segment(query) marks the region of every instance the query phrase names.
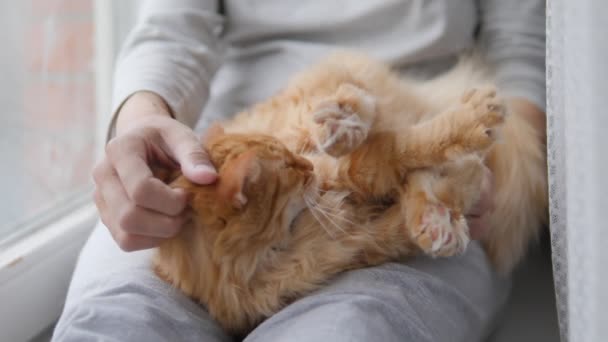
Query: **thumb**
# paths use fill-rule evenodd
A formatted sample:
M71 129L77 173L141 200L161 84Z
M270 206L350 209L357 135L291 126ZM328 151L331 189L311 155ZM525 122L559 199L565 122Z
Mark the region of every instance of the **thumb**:
M198 184L212 184L217 178L217 171L209 159L208 154L194 132L188 132L181 135L172 148L173 155L177 160L181 167L182 174L191 181Z

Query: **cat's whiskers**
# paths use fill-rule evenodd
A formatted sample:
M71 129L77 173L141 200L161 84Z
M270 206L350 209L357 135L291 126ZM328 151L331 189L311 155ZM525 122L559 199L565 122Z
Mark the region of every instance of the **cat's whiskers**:
M343 214L339 213L340 209L335 207L336 206L330 206L326 204L324 204L320 201L317 201L315 205L318 209L322 210L327 214L334 218L349 224L353 225L356 223L351 220L345 217Z
M324 225L323 221L326 221L332 225L339 230L346 234L346 231L340 227L340 225L335 222L330 215L328 215L326 211L321 209L318 205L318 202L314 199L307 196L304 196L308 207L311 212L315 218L330 235L333 239L335 236L329 233L328 227ZM326 220L322 220L323 217ZM314 196L317 197L319 196Z
M362 224L360 223L358 224L351 220L339 214L328 212L325 213L331 215L335 218L341 220L345 223L349 224L352 227L356 227L357 231L360 233L364 233L371 238L371 233L369 230L368 224ZM351 233L348 233L344 232L347 234L352 235ZM344 231L343 229L340 230Z
M347 223L354 226L355 224L355 222L351 220L340 214L334 212L328 211L326 211L327 214L345 223ZM327 208L320 207L323 208L321 209L327 210Z
M309 202L312 201L306 196L304 196L304 201L311 214L327 234L333 239L335 238L335 235L328 229L323 221L319 216L319 215L316 211L314 203Z
M327 190L322 192L317 186L305 195L311 211L323 216L326 220L343 233L348 235L349 234L340 224L345 224L355 225L355 223L342 215L340 206L347 195L348 197L348 192ZM314 217L318 220L317 216Z
M337 223L331 218L333 217L329 215L326 210L323 210L323 208L319 207L317 203L315 203L310 207L311 211L315 211L323 216L330 223L336 228L345 234L349 234Z
M338 191L325 191L324 195L320 195L318 190L315 193L315 198L314 202L316 207L322 209L328 214L340 220L354 225L355 223L347 218L343 215L341 205L344 199L349 193ZM328 195L334 197L332 200L328 199Z

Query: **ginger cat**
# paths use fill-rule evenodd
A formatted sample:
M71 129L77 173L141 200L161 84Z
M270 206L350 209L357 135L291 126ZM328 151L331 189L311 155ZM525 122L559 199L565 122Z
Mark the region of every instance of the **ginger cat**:
M434 256L448 256L463 252L470 240L464 215L478 199L485 164L494 172L496 194L495 209L491 215L492 228L483 245L499 271L508 272L522 256L528 243L544 222L546 203L545 156L532 127L517 115L506 115L508 110L491 85L491 80L474 60L459 64L455 69L436 79L424 81L401 78L383 64L353 53L338 53L294 78L282 92L225 122L210 129L204 144L219 173L219 181L212 185L195 185L179 174L173 176L172 186L185 189L191 194L192 222L177 236L160 245L154 267L158 275L204 305L215 319L228 331L235 334L245 333L290 302L316 289L339 272L423 253ZM502 141L494 143L499 135Z

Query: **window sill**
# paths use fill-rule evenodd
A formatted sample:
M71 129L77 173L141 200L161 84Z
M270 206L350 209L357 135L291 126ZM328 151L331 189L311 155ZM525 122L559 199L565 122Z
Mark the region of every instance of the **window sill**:
M2 301L0 308L0 341L27 341L43 330L59 317L70 280L79 252L98 219L96 208L92 203L82 206L58 220L14 243L0 253L0 297Z

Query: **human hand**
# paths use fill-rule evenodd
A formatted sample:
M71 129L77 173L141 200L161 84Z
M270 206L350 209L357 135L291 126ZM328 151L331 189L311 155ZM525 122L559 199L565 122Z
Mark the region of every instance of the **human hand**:
M465 214L469 228L469 232L472 239L477 240L483 239L490 229L488 217L494 208L494 178L490 169L484 166L484 177L482 181L480 197L478 201L466 215Z
M187 204L187 195L183 190L171 188L153 176L151 166L170 168L180 167L183 174L193 182L201 184L213 183L217 179L217 174L196 134L189 128L172 118L168 107L159 95L149 92L138 92L130 97L123 105L117 118L116 135L106 146L104 158L96 165L92 175L96 186L95 201L102 221L110 231L117 244L125 251L132 251L156 247L165 239L175 235L187 219L184 210Z

